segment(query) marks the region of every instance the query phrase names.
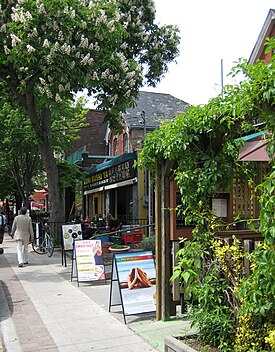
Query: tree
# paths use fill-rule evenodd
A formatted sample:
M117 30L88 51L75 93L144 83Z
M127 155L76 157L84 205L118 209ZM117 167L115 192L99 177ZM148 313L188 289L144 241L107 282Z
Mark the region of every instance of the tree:
M19 1L3 0L0 9L0 79L4 82L12 101L21 105L26 111L35 132L41 157L47 176L51 205L51 221L56 222L63 221L64 215L63 196L60 187L59 172L54 154L51 128L55 119L62 120L63 113L53 116L53 111L61 111L65 101L73 99L73 93L86 88L99 101L99 107L108 110L107 118L114 127L120 115L134 100L140 87L144 84L143 74L148 85L155 85L167 70L167 64L177 56L179 40L178 30L172 26L158 26L154 23L155 15L154 2L150 0L96 0L92 1L84 0L23 0Z

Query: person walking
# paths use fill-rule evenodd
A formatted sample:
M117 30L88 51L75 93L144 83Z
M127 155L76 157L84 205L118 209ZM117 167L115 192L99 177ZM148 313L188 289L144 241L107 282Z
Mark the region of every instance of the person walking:
M33 241L34 237L34 233L33 230L31 217L28 216L26 207L22 207L20 210L20 214L15 217L13 222L11 236L15 239L17 246L17 255L19 266L23 268L24 264L28 264L28 248L29 240Z

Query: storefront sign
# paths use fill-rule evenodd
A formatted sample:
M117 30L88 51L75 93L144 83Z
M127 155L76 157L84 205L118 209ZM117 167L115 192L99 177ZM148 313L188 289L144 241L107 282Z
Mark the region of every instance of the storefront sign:
M90 190L99 187L108 185L119 182L136 177L136 171L133 167L134 160L129 160L116 165L111 167L107 169L96 173L86 178L84 182L84 191Z

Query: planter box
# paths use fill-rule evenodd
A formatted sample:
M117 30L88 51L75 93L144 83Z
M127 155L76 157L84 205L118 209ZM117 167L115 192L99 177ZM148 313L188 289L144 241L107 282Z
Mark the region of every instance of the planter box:
M164 352L198 352L192 348L173 336L166 336L164 342Z

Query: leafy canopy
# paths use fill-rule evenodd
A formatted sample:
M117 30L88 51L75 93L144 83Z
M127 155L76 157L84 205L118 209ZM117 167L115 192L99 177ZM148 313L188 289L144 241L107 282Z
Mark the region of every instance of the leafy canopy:
M149 85L155 85L167 70L168 63L174 60L178 53L179 36L177 27L171 26L158 26L154 23L155 15L154 0L54 0L22 0L18 1L8 0L3 0L0 6L0 77L7 82L13 92L22 95L34 89L36 100L36 107L47 106L51 107L63 100L73 99L73 93L86 88L97 98L101 108L110 109L109 118L114 121L120 112L125 110L136 95L139 88L144 84L143 77ZM21 102L26 103L21 96Z

